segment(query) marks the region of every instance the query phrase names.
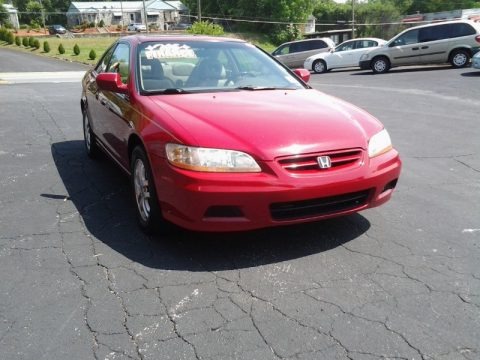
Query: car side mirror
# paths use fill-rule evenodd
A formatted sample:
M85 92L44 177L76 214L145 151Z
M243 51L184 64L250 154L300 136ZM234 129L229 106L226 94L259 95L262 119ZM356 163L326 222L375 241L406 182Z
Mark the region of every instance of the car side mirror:
M297 76L298 77L306 83L310 80L310 76L311 76L309 71L305 69L301 68L299 69L294 69L293 71Z
M100 89L117 93L126 94L128 93L128 86L122 83L121 77L119 73L99 73L96 78L96 83Z

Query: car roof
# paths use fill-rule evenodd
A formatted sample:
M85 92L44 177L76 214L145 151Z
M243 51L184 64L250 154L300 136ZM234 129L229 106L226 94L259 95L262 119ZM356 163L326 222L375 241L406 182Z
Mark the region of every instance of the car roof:
M126 41L138 44L147 42L164 41L188 41L211 42L227 42L246 43L246 41L240 39L224 37L217 37L201 35L184 35L180 34L172 35L149 35L143 34L139 35L131 35L120 38L119 41Z
M475 28L479 28L480 27L479 23L476 23L473 21L465 19L461 19L459 20L449 20L434 22L413 27L409 28L405 30L404 31L412 29L416 29L434 26L438 26L446 24L451 24L466 23L471 25L475 27Z

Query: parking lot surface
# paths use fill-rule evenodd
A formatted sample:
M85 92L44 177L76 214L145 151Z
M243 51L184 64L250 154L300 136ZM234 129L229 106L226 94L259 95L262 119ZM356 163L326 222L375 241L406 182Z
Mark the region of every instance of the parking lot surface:
M138 231L126 176L106 159L88 160L83 147L80 106L80 83L74 79L58 83L53 75L42 81L15 81L14 73L28 69L35 71L36 58L18 55L12 64L0 61L0 73L10 73L10 80L0 84L0 186L0 351L2 359L262 359L362 359L480 359L480 314L480 71L469 68L454 70L446 66L394 69L384 76L354 70L312 75L311 86L360 106L383 121L403 159L403 172L391 202L353 216L304 225L242 233L202 234L180 231L167 238L149 237ZM49 68L70 72L84 71L84 66L50 62ZM7 53L0 49L0 59Z

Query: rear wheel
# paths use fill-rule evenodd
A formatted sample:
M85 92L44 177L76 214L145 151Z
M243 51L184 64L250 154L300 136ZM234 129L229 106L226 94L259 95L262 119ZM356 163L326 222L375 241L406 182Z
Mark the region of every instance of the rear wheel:
M96 141L96 137L91 127L89 118L87 113L86 110L82 110L83 121L84 143L87 154L90 158L96 158L98 155L99 150Z
M325 73L327 70L327 66L324 60L315 60L312 65L312 68L315 73Z
M371 63L371 67L372 71L376 74L379 74L387 72L390 68L390 63L388 59L384 56L381 56L374 58Z
M161 213L150 165L144 149L140 146L136 146L132 152L131 159L131 183L137 217L140 226L143 231L148 234L156 233L163 234L169 233L172 229L173 225L164 220Z
M464 50L455 50L452 54L450 60L451 65L455 68L462 68L468 65L468 64L470 60L470 56L468 52Z

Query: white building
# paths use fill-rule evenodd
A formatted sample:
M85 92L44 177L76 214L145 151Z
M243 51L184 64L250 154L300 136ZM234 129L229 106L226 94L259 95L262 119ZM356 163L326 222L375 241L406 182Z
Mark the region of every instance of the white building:
M13 5L9 4L3 4L3 6L9 15L9 20L12 26L16 29L20 28L19 27L18 11L17 10Z
M171 1L151 0L145 2L146 15L144 9L144 5L143 1L120 1L98 2L72 2L67 12L67 22L69 26L76 26L85 23L98 25L102 19L105 26L114 25L127 25L130 23L145 23L145 15L149 25L155 24L160 29L167 29L169 25L179 22L181 16L189 11L184 4L179 1Z

